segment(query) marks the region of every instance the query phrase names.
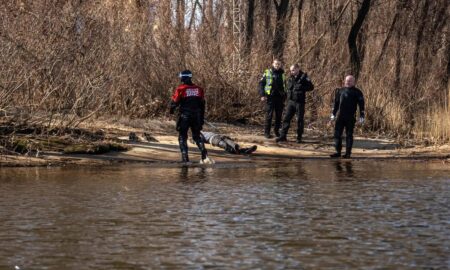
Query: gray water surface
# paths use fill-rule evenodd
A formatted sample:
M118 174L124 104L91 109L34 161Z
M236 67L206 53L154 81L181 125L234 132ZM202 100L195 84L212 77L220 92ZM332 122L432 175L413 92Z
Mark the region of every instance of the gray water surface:
M213 167L185 167L157 168L140 165L93 168L0 168L0 269L79 269L293 269L450 269L450 168L449 164L396 161L341 161L315 160L260 167L249 166L217 165Z

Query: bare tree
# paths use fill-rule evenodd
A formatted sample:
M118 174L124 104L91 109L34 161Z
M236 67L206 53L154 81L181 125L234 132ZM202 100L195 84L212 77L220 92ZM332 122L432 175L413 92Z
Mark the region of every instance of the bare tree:
M361 68L360 56L358 50L357 44L357 40L358 34L369 11L370 7L371 0L363 0L360 8L359 8L357 17L350 30L348 38L348 45L350 53L350 61L352 72L356 78L360 76L359 75Z
M254 33L254 22L255 4L255 0L249 0L247 6L247 14L245 24L246 24L245 31L244 53L245 57L249 55L251 51Z
M287 33L286 29L287 17L289 9L289 0L281 0L278 4L277 0L273 0L274 6L275 4L276 14L275 29L274 36L272 44L272 52L274 56L278 58L282 58L284 53L284 48L286 41L286 37Z

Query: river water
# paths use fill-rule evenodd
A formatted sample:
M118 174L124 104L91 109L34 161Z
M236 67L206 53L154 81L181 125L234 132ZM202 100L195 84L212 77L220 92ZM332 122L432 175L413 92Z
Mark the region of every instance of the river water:
M438 162L390 161L351 161L305 160L300 162L269 165L246 165L220 164L213 167L172 167L160 168L141 165L122 165L115 167L75 168L0 168L0 269L260 269L450 269L450 165Z

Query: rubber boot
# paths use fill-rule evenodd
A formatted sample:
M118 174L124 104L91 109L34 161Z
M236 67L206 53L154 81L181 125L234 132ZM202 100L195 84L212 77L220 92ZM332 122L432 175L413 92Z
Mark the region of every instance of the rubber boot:
M284 135L282 135L278 137L274 140L277 142L286 142L287 141L287 137Z
M274 133L276 137L280 137L280 133L278 129L273 131L275 132Z
M187 163L189 163L189 160L188 153L183 153L181 154L182 158L182 162Z
M186 138L181 135L179 135L179 145L181 153L181 156L182 162L189 162L188 149L187 142L187 138Z
M342 141L339 139L335 138L334 140L335 144L336 153L330 155L331 158L337 158L341 157L342 145Z
M247 148L241 148L239 152L239 154L250 154L254 152L255 150L256 152L257 146L255 145L251 146L253 147Z
M347 136L346 139L346 152L344 156L342 157L345 158L350 158L351 156L352 147L353 143L353 137L351 136Z
M202 160L206 158L207 156L207 151L203 142L199 139L198 139L195 141L197 146L201 152L201 158Z

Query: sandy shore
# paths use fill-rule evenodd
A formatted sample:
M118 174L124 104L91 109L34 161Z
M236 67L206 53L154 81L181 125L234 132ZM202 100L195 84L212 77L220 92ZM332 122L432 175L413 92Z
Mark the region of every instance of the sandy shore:
M105 165L121 163L143 163L147 164L177 166L181 165L177 134L174 128L174 121L151 120L139 126L137 122L133 125L121 123L110 124L105 122L97 122L93 124L87 124L83 127L92 130L101 128L108 138L120 141L131 149L123 152L110 152L98 155L78 154L66 154L51 151L35 153L31 155L0 155L0 166L54 166L77 165ZM329 159L329 154L334 152L331 127L329 130L320 132L312 129L305 129L304 143L298 144L292 134L288 138L289 142L281 143L276 143L274 139L267 139L262 136L262 127L252 126L239 126L217 123L205 125L205 130L213 131L230 136L243 146L258 145L257 151L251 155L236 155L230 154L219 148L207 144L209 155L218 163L251 163L284 162L306 159ZM352 160L372 159L377 160L393 159L414 160L434 160L444 162L450 162L450 145L437 146L401 145L391 139L362 137L360 133L355 138ZM190 157L194 164L198 163L200 158L199 153L195 145L190 143ZM151 134L159 142L148 142L143 135L144 132ZM130 132L134 132L138 137L138 141L131 141L127 139Z

